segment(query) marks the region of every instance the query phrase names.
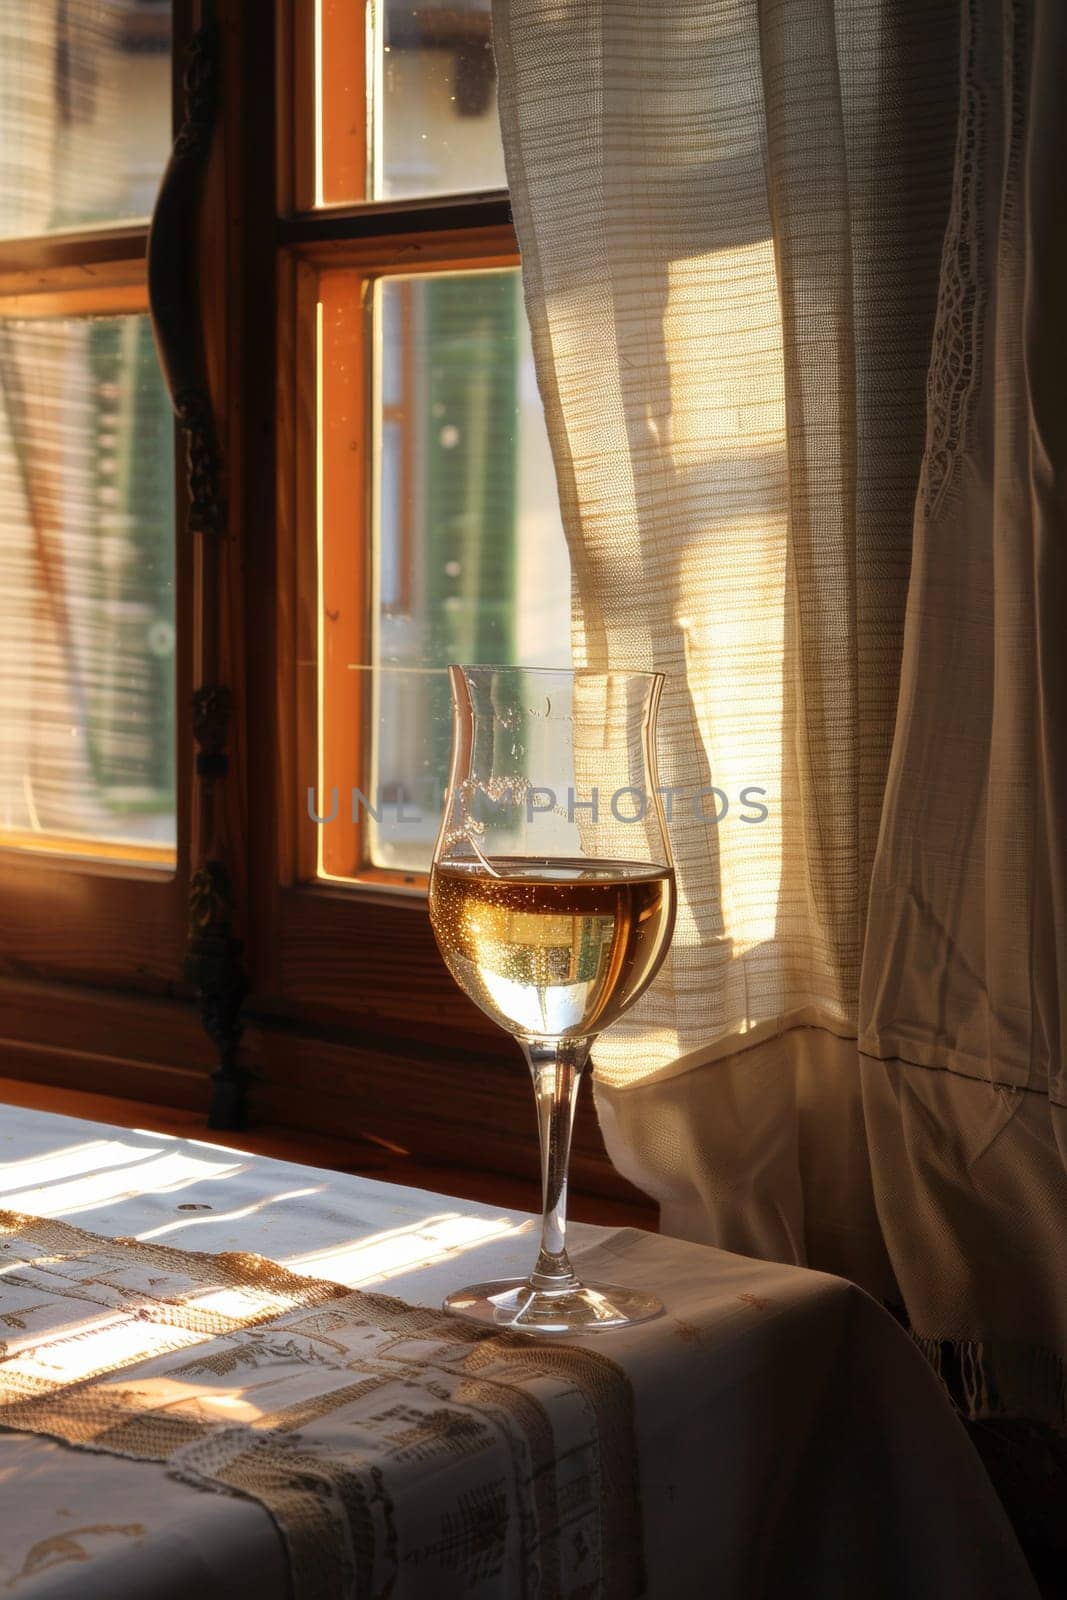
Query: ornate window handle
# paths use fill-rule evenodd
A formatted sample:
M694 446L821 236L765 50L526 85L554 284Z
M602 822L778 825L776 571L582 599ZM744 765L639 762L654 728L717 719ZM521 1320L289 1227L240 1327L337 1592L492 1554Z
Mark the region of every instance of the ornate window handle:
M201 683L193 695L193 731L197 746L196 777L197 850L190 879L185 977L198 994L202 1023L220 1054L209 1115L211 1128L242 1127L249 1074L240 1064L241 1010L247 989L240 942L235 936L233 882L221 850L216 789L228 770L227 743L232 710L230 690L214 681L218 663L218 575L227 518L222 486L223 464L208 382L198 291L197 229L204 173L217 118L220 78L220 31L205 0L204 18L189 47L184 75L184 113L160 188L148 235L147 262L149 307L158 355L178 423L185 435L189 532L204 537L210 546L201 565Z

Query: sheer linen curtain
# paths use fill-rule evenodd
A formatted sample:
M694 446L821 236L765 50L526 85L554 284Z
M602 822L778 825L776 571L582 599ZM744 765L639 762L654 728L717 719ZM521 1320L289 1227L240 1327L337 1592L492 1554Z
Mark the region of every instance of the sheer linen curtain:
M974 1415L1034 1414L1063 1425L1067 1314L1064 1065L1067 585L1064 545L1064 313L1054 287L1067 262L1058 184L1067 153L1059 77L1067 32L1056 0L494 0L500 111L534 347L573 565L575 663L667 673L660 756L681 889L677 936L662 979L595 1052L597 1101L608 1149L619 1168L661 1202L663 1230L741 1251L841 1272L896 1305Z

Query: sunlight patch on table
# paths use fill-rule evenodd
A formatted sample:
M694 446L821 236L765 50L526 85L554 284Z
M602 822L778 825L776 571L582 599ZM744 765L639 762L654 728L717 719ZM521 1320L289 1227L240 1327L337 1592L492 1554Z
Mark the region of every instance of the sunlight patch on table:
M291 1270L342 1283L352 1287L386 1280L404 1272L445 1260L487 1243L525 1232L532 1226L528 1219L517 1222L509 1218L483 1218L446 1213L427 1218L416 1225L380 1232L365 1239L352 1241L310 1252L282 1258L283 1263Z
M50 1338L43 1338L38 1334L33 1345L8 1357L7 1370L9 1374L42 1382L69 1384L101 1372L114 1371L129 1363L142 1361L187 1345L192 1346L203 1342L204 1334L142 1319L131 1321L123 1314L124 1321L117 1316L107 1317L76 1331L62 1329Z
M0 1194L7 1194L9 1187L23 1189L110 1168L125 1166L159 1155L160 1148L146 1149L141 1145L133 1146L117 1141L98 1140L0 1164Z
M248 1168L246 1160L238 1160L227 1166L194 1157L181 1151L162 1155L139 1166L134 1174L122 1169L89 1172L53 1186L27 1187L4 1194L4 1203L8 1209L42 1217L67 1216L147 1194L167 1192L201 1181L231 1177Z

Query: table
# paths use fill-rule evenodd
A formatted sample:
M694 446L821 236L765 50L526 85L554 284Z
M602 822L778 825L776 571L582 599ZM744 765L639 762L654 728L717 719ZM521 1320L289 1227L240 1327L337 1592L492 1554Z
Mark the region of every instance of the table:
M574 1225L572 1237L578 1271L656 1290L668 1309L657 1322L577 1341L617 1362L633 1386L646 1592L655 1597L934 1597L943 1600L1033 1600L1036 1588L972 1446L925 1362L893 1320L856 1287L826 1275L753 1260L640 1232ZM522 1214L337 1173L241 1154L204 1143L7 1107L0 1109L0 1207L34 1216L57 1218L93 1233L213 1252L257 1252L300 1272L353 1287L374 1287L418 1306L434 1306L458 1283L522 1272L530 1262L535 1222ZM277 1529L259 1503L177 1482L161 1464L87 1452L34 1434L0 1431L0 1590L21 1600L272 1600L287 1595L287 1566ZM449 1593L516 1595L514 1584L487 1580L475 1589L458 1582ZM444 1594L404 1569L396 1595ZM641 1592L635 1570L612 1593Z

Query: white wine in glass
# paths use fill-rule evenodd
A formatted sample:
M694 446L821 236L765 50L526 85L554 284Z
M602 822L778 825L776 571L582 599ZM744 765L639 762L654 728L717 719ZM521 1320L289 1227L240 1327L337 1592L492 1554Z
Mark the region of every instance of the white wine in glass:
M675 911L674 876L655 769L655 722L663 680L660 675L452 666L453 745L449 789L430 878L430 916L439 947L453 977L474 1002L520 1043L533 1076L541 1137L543 1196L542 1244L530 1278L479 1284L447 1296L445 1307L483 1324L557 1334L629 1325L660 1313L656 1297L639 1290L578 1281L567 1255L565 1214L567 1169L576 1093L594 1038L632 1005L653 979L670 945Z

